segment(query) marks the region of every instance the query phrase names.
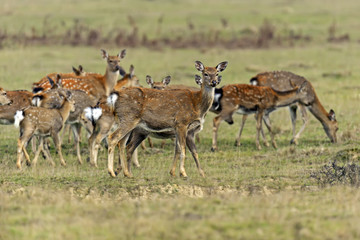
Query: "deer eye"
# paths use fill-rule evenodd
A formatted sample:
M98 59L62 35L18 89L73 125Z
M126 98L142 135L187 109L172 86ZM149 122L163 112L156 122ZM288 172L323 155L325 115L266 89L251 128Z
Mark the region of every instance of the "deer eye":
M208 77L210 76L206 73L204 73L205 78L206 77Z

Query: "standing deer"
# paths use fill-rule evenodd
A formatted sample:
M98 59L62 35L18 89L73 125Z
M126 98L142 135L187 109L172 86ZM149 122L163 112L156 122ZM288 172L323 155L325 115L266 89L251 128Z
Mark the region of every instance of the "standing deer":
M51 136L60 158L61 163L64 167L66 164L62 154L59 133L68 117L71 111L74 111L74 102L71 98L71 92L62 92L61 95L65 98L60 109L50 109L39 107L30 107L24 110L20 110L16 112L14 126L19 127L20 125L20 138L18 139L17 150L17 166L20 170L21 168L22 159L24 155L29 166L31 163L29 156L26 150L27 143L32 136L36 135L40 137L40 143L34 158L33 163L35 166L40 153L42 150L54 166L54 163L48 150L43 148L43 141L45 137Z
M199 91L200 89L195 87L183 85L169 85L171 78L171 76L168 76L164 78L161 82L154 82L154 80L150 77L152 76L147 75L146 77L146 81L149 86L153 89L161 90L166 89L166 90L181 89L186 89L194 91ZM196 140L199 144L200 140L199 136L197 133L196 135ZM148 140L151 147L153 146L152 142L150 137L148 137ZM165 145L165 141L164 139L161 145L162 147Z
M95 105L97 102L97 100L91 96L80 90L67 90L72 94L72 99L75 103L75 110L71 112L66 122L70 126L74 136L75 145L77 154L77 158L80 164L82 164L82 160L80 150L80 138L79 138L81 126L84 126L88 133L92 133L93 129L92 124L88 122L82 120L81 115L84 109L91 106ZM32 102L35 106L49 108L59 108L63 101L63 99L60 93L63 92L61 76L57 75L56 83L49 77L49 81L53 87L52 89L42 93L34 95Z
M304 130L308 122L308 118L306 110L307 109L319 120L323 127L326 134L329 138L332 143L337 143L336 133L338 129L338 123L335 117L335 112L331 109L328 113L322 105L313 87L310 82L305 79L305 78L290 72L282 71L275 71L273 72L266 72L258 74L255 77L251 78L250 82L252 85L263 86L268 86L274 89L281 91L286 91L291 89L295 86L306 85L307 104L300 103L297 105L292 105L289 107L292 124L293 133L293 137L291 141L292 144L297 144L297 141L301 134ZM298 133L296 135L296 114L297 106L301 107L299 108L302 115L303 124ZM268 114L264 117L268 120Z
M220 76L217 75L226 68L228 62L221 62L215 67L206 67L199 61L195 61L195 68L202 73L204 80L201 85L201 90L197 91L192 91L187 89L175 90L159 90L143 88L126 88L120 91L112 93L108 98L111 102L111 106L114 110L115 115L119 120L118 129L108 137L109 146L108 151L108 170L111 176L115 177L116 175L113 169L114 148L119 142L121 167L124 171L124 175L128 177L132 176L130 167L131 153L149 134L155 135L166 138L176 138L174 159L170 174L174 176L178 157L180 160L180 176L187 177L184 164L185 156L185 148L188 147L194 159L201 176L205 176L199 162L194 139L195 133L199 132L202 128L205 116L211 106L214 96L214 89L219 84ZM128 150L127 161L125 161L125 146L131 134L131 138L127 148ZM132 149L129 148L131 142L132 144ZM137 134L133 134L136 129Z
M233 119L232 117L235 112L239 114L244 114L246 115L256 113L256 118L257 122L256 127L257 131L256 138L256 145L259 150L261 149L259 141L259 137L261 129L261 124L264 114L271 112L280 107L288 106L299 101L306 105L307 103L306 85L302 85L286 92L280 92L268 87L262 87L244 84L229 84L231 85L226 85L216 91L216 96L210 111L216 113L217 115L213 120L213 138L211 151L217 150L217 134L220 123L224 120L229 124L233 124ZM277 148L273 133L270 125L266 120L265 123L271 135L272 147ZM201 80L200 76L197 76Z
M107 67L104 75L99 74L86 76L79 76L75 78L62 78L63 88L67 89L76 90L83 90L88 94L93 96L97 99L104 95L108 96L114 87L117 81L119 75L119 71L121 68L119 65L120 60L124 58L126 54L126 50L122 50L122 52L115 56L109 56L105 50L101 50L103 58L107 60ZM41 86L44 91L50 89L51 85L47 82Z

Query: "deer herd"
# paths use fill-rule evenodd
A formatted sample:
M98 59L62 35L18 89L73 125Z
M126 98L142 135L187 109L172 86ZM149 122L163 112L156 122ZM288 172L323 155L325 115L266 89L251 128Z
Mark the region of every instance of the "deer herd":
M260 134L266 146L268 146L262 127L263 121L270 134L272 146L276 149L275 135L272 130L269 114L280 107L289 107L293 132L291 143L296 144L308 121L306 108L319 120L331 142L337 143L336 134L338 126L333 109L327 112L320 102L311 83L303 77L285 71L263 72L250 79L250 84L230 84L217 88L222 79L221 73L227 68L228 62L224 61L213 67L205 66L199 61L195 61L195 67L202 75L195 75L195 82L200 87L170 84L171 77L167 76L160 82L155 82L148 74L146 81L150 88L141 87L132 64L128 73L118 64L127 55L125 50L114 56L110 56L105 50L101 50L102 56L107 61L105 74L84 72L82 65L70 73L49 73L39 81L33 84L33 91L19 90L7 91L0 87L0 124L13 124L21 130L17 145L17 167L21 169L24 156L27 164L35 166L40 153L54 165L49 149L49 143L46 138L51 136L62 166L67 166L61 150L62 137L59 132L68 124L73 134L78 162L82 164L80 141L80 131L83 126L88 133L89 157L91 164L97 167L98 151L104 141L108 151L108 172L113 178L122 170L126 177L132 177L131 165L140 166L137 157L137 148L147 138L174 139L175 152L170 174L174 177L178 159L180 163L180 176L187 177L184 164L186 148L190 151L201 176L206 176L200 165L195 138L202 129L205 117L209 111L216 114L213 120L212 152L218 150L217 139L219 125L223 120L230 124L234 124L233 113L243 114L243 118L235 145L240 147L240 139L248 114L255 114L256 124L256 147L261 150ZM303 125L297 134L295 128L297 107L302 115ZM119 150L119 167L114 171L114 151L117 146ZM32 161L26 149L30 142L35 156Z

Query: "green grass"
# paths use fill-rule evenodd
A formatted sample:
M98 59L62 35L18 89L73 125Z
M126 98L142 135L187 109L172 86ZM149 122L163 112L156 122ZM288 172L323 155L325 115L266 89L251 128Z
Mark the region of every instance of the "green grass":
M169 176L173 155L173 144L169 139L164 149L160 149L161 140L154 140L156 149L139 150L140 169L133 169L134 179L125 179L122 175L110 179L106 169L107 151L100 151L98 170L87 164L78 165L72 144L64 143L63 153L68 165L62 168L53 149L52 154L57 165L53 167L40 158L37 168L23 167L22 172L16 169L16 143L19 132L12 126L0 126L0 239L251 239L358 239L360 234L359 223L359 189L346 186L320 187L310 175L332 159L339 151L359 146L360 139L359 112L356 105L360 98L359 67L360 46L357 42L358 33L349 31L358 27L356 1L337 2L289 1L229 1L225 3L216 1L134 1L120 1L115 3L92 1L53 1L51 6L45 1L36 1L4 1L2 25L16 32L24 25L28 27L33 24L40 27L45 16L51 12L51 21L72 21L76 16L92 26L114 26L115 22L127 24L126 14L134 15L140 28L150 32L156 31L156 22L160 15L164 15L164 32L184 27L188 18L205 27L220 26L219 18L226 16L235 32L249 26L258 26L267 17L280 26L287 25L320 38L311 44L293 48L241 49L230 50L218 49L165 49L157 52L142 48L128 48L122 66L127 70L132 63L141 83L145 86L145 76L149 74L157 81L168 75L172 76L171 84L185 84L195 86L194 76L197 72L194 67L195 59L213 67L224 59L230 62L223 74L222 84L245 83L258 72L272 70L288 70L303 76L310 80L326 110L334 109L339 123L338 144L331 144L318 121L309 113L310 121L297 146L290 146L291 127L288 109L282 109L272 114L271 119L277 132L278 149L267 148L257 151L255 147L255 120L250 116L244 129L241 147L235 147L234 142L242 116L235 116L235 125L221 124L218 138L219 152L210 153L213 112L207 115L198 150L201 163L208 177L201 178L189 153L186 159L187 180ZM39 46L11 46L0 50L0 86L6 89L31 89L31 84L50 72L69 72L72 66L83 65L86 71L104 73L105 62L101 58L99 47ZM325 43L327 27L336 19L341 31L351 33L351 42L340 44ZM89 155L84 133L82 145L83 160ZM340 73L339 78L323 77L323 73ZM108 53L115 54L122 49L107 46ZM302 122L298 118L298 130ZM19 3L30 6L25 8Z

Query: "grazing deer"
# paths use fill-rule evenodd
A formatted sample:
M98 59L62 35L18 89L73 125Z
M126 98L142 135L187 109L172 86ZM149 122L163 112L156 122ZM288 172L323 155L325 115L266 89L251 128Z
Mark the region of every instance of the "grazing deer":
M244 84L229 84L231 85L226 85L219 89L216 88L215 99L210 110L218 115L213 120L213 137L211 150L213 151L217 150L217 134L220 123L224 120L229 124L233 124L233 119L232 117L235 112L239 114L244 114L246 115L256 113L256 117L257 122L256 127L257 131L256 138L256 145L259 150L261 149L259 141L259 137L261 129L261 124L264 114L271 112L280 107L288 106L299 101L304 104L308 104L306 90L306 86L302 85L291 90L284 92L276 91L269 87L262 87ZM272 147L277 148L273 133L270 125L266 120L265 123L271 135ZM196 77L201 81L201 76Z
M81 126L84 126L88 133L92 133L93 129L92 125L90 122L82 120L81 115L86 107L96 105L97 100L91 96L80 90L67 90L72 94L72 99L75 103L75 110L71 112L66 122L66 124L70 125L72 132L73 132L77 156L79 163L82 164L80 149L80 138L79 138ZM32 102L35 106L39 107L52 108L58 108L62 105L63 99L61 92L63 93L61 76L57 75L56 83L49 77L49 81L52 86L52 89L42 93L34 95Z
M65 98L60 109L50 109L39 107L30 107L26 109L17 111L15 117L14 126L19 127L20 125L20 138L18 139L17 150L17 166L20 170L21 168L22 159L24 155L29 166L31 163L29 156L25 148L27 143L32 136L36 135L40 137L40 142L39 147L35 154L33 162L35 166L40 153L42 150L52 163L54 166L54 163L48 150L43 148L43 139L46 137L51 136L60 158L61 163L64 167L66 164L61 151L61 145L59 135L60 130L62 129L65 122L70 114L70 112L75 110L74 106L74 102L71 98L71 94L69 91L60 93Z
M280 91L286 91L291 89L295 86L306 85L307 104L299 103L300 110L302 115L303 124L298 133L296 135L296 115L297 105L293 105L289 106L290 113L292 124L293 133L293 137L291 141L292 144L297 144L297 141L301 134L304 130L308 122L308 118L306 110L307 109L319 120L323 127L326 134L329 138L332 143L337 143L336 133L338 129L338 125L337 121L335 117L335 112L331 109L328 113L325 109L320 102L319 98L316 94L314 89L310 82L305 79L305 78L290 72L282 71L275 71L273 72L266 72L258 74L255 77L251 78L250 82L252 85L263 86L267 86ZM267 114L265 117L268 118Z
M102 52L103 58L107 60L107 67L104 75L97 74L99 75L82 76L84 77L79 76L75 78L62 78L63 88L67 89L76 90L83 90L88 94L93 96L97 99L104 95L108 96L114 87L117 81L119 74L119 70L123 69L119 65L120 60L124 58L126 54L126 50L124 50L116 56L109 56L105 50L101 50ZM51 85L47 82L42 85L43 91L50 89Z
M9 100L4 100L4 101L3 105L0 105L0 124L7 125L13 124L14 122L14 116L17 110L19 110L27 107L31 105L31 99L33 95L31 92L25 90L5 91L2 88L1 93L1 97L8 99Z
M228 62L221 62L215 67L206 67L199 61L195 61L195 68L202 73L204 80L199 91L192 91L187 89L175 90L159 90L143 88L126 88L118 92L114 92L108 97L109 101L119 122L117 130L108 136L108 170L111 176L115 177L116 175L113 169L114 150L117 143L120 148L120 155L121 167L124 171L124 175L128 177L132 177L130 166L131 154L127 154L127 161L125 161L125 146L129 138L130 142L127 147L129 153L136 149L139 144L150 134L166 138L176 138L174 159L172 168L170 174L174 176L178 158L180 158L180 176L187 177L184 164L185 156L185 149L187 145L197 165L200 175L204 176L204 173L200 166L197 153L194 139L194 135L202 129L202 125L206 114L211 106L214 96L214 88L219 84L220 76L217 75L226 68ZM130 143L132 143L132 149L130 149ZM135 129L138 134L134 134Z

